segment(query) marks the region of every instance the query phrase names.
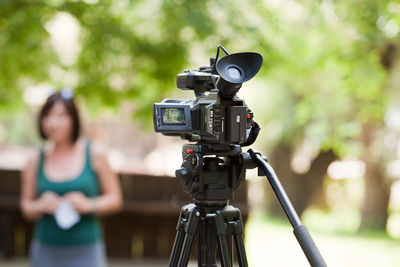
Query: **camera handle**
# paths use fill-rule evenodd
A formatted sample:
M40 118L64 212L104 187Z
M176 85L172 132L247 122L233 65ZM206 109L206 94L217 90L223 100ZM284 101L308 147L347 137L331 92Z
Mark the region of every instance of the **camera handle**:
M287 195L284 190L275 172L266 160L262 158L261 154L253 149L249 149L248 152L254 162L267 178L280 203L290 222L294 229L294 233L303 251L309 262L312 267L325 267L327 266L319 251L308 230L301 222Z

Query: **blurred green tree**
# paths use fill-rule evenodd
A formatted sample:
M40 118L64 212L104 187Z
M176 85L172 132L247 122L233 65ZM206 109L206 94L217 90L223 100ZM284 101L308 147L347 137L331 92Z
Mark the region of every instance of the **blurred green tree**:
M266 79L271 86L280 90L269 104L265 124L269 129L278 128L271 136L275 144L275 148L271 155L271 161L282 175L282 182L293 200L295 208L301 214L311 202L315 192L320 192L323 185L323 178L330 163L338 156L352 155L362 158L366 164L365 185L361 228L385 229L387 217L390 182L385 175L385 167L388 159L394 159L382 142L385 129L384 118L387 106L393 94L393 89L388 88L388 83L396 73L393 68L398 57L396 37L399 31L398 24L399 4L394 1L365 1L357 2L324 0L300 2L290 1L291 5L277 4L273 14L267 5L260 4L254 11L261 17L273 17L277 23L266 24L264 30L271 36L272 50L279 55L279 61L269 73ZM309 157L309 168L302 173L295 172L290 164L297 151L310 142L316 153ZM276 201L271 205L276 208Z
M114 107L124 100L136 101L138 115L150 115L151 105L155 98L162 98L168 90L174 88L175 75L187 65L189 44L182 32L182 28L196 28L196 38L203 39L214 29L206 8L206 2L198 2L188 1L184 4L178 4L173 1L66 1L62 0L34 1L14 1L0 0L0 7L0 106L8 111L13 107L22 105L22 95L26 86L32 84L48 83L57 87L74 86L78 95L92 108L104 106ZM51 43L50 22L60 14L70 16L79 24L79 52L76 60L63 60L62 55L57 54ZM67 29L61 27L55 30L62 35ZM73 75L78 76L71 79Z

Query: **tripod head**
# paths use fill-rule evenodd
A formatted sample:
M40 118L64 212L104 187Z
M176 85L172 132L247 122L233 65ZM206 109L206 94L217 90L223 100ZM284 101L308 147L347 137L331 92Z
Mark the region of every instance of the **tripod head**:
M195 201L200 202L215 202L226 203L229 199L233 199L233 195L245 178L246 169L256 168L256 164L253 162L249 153L243 153L240 145L226 145L204 144L196 143L198 144L187 144L182 147L182 155L183 161L180 169L176 170L175 175L181 181L184 191L190 193Z

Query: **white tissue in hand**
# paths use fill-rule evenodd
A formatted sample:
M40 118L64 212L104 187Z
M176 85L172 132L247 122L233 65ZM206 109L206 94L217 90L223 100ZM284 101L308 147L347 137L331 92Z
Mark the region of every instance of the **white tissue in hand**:
M55 220L59 227L65 230L68 230L80 220L80 215L66 199L61 199L58 207L54 214Z

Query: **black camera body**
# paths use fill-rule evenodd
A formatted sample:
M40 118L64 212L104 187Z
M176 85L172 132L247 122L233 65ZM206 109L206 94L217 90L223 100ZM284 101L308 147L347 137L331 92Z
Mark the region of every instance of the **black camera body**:
M248 108L243 100L236 97L228 100L221 98L218 89L211 89L208 95L198 96L196 100L190 100L166 99L159 103L155 103L153 107L154 127L156 132L160 132L165 135L174 136L179 136L190 141L200 141L215 144L244 144L247 139L251 127L252 113Z
M232 144L241 145L245 145L249 137L253 124L253 113L247 106L244 100L237 98L236 93L241 87L242 82L248 80L256 74L262 63L262 56L256 53L239 53L224 57L215 64L215 59L210 59L210 66L201 67L197 70L191 70L177 75L177 87L184 90L194 90L196 96L196 100L172 99L166 99L159 103L155 103L153 107L153 121L155 131L170 136L179 136L190 141L203 143L227 145ZM245 64L249 57L251 61L258 60L255 70L250 68ZM224 59L230 57L234 61L227 63ZM247 73L243 70L246 69Z

